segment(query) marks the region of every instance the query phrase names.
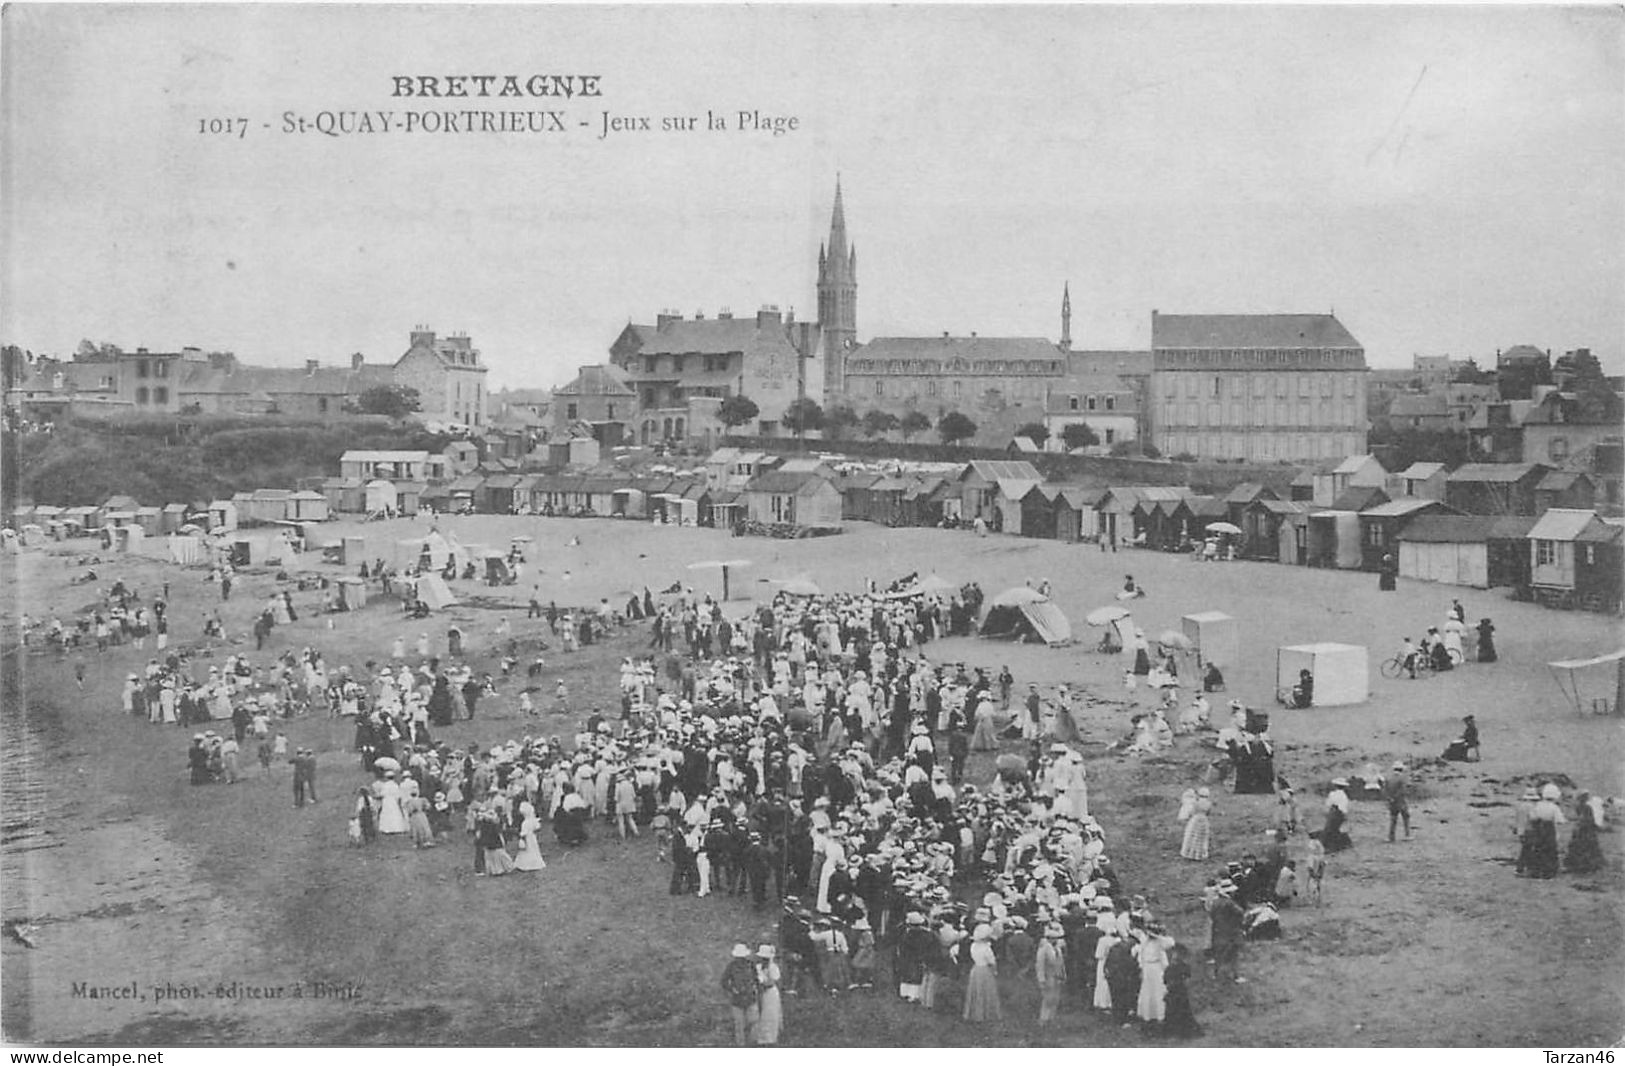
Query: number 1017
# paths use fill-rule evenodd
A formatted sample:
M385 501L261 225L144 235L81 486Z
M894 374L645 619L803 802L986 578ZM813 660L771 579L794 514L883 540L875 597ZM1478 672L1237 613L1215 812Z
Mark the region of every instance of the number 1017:
M199 133L204 135L235 136L239 139L245 139L249 121L245 118L204 118L199 120Z

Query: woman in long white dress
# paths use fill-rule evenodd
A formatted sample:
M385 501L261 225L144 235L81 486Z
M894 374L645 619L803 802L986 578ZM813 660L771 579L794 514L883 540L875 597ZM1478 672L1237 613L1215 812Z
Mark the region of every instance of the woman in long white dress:
M1116 933L1116 923L1109 911L1098 915L1096 922L1097 927L1103 934L1097 943L1095 955L1096 965L1096 980L1092 1004L1095 1009L1106 1011L1113 1009L1110 987L1105 974L1105 961L1111 949L1118 941Z
M1163 1022L1166 1016L1165 1005L1166 990L1163 978L1169 959L1168 953L1174 943L1174 939L1165 935L1160 922L1147 922L1145 937L1134 950L1140 964L1141 978L1137 1006L1137 1012L1140 1019L1147 1022Z
M1181 846L1181 856L1187 860L1204 861L1209 855L1211 831L1209 815L1213 808L1210 788L1202 787L1198 791L1192 812L1186 821Z
M378 811L378 833L385 835L405 834L408 830L408 823L401 804L402 793L399 785L394 778L393 771L386 771L386 775L377 785L375 789Z
M978 704L974 714L974 727L971 746L972 750L981 751L997 750L999 745L998 741L996 717L997 713L993 700L985 693Z
M1452 614L1447 619L1443 627L1443 641L1448 652L1456 663L1464 662L1463 636L1465 629L1464 624Z
M520 828L519 849L514 858L514 866L518 871L537 871L545 869L546 865L540 852L537 834L540 824L533 805L527 800L520 804L521 823Z
M775 960L776 950L773 945L764 944L759 947L757 954L757 974L760 993L756 1043L762 1046L773 1046L778 1043L782 1027L783 1017L780 988L781 971Z
M842 842L839 837L832 835L826 838L825 847L824 862L820 871L816 899L816 910L821 913L831 913L832 903L828 896L832 877L837 868L844 864L846 853Z

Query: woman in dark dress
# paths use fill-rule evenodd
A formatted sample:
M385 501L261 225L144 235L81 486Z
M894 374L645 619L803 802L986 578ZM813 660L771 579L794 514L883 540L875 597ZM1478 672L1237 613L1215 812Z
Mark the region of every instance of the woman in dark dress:
M1190 1001L1189 990L1191 971L1189 960L1190 952L1183 944L1176 944L1171 951L1170 961L1164 972L1163 978L1165 986L1165 1016L1162 1031L1170 1036L1191 1037L1202 1035L1202 1028L1195 1020Z
M1571 873L1589 873L1602 869L1603 859L1598 839L1598 828L1591 805L1589 793L1581 792L1577 798L1577 822L1572 834L1565 858L1565 866Z
M435 678L434 687L427 704L427 711L432 724L439 726L449 726L453 721L454 707L448 676L441 674Z
M1477 659L1480 663L1497 661L1497 655L1493 637L1495 627L1488 617L1481 619L1476 628L1478 636L1477 653Z
M1540 799L1529 812L1525 841L1525 868L1529 876L1541 879L1554 878L1559 871L1559 850L1556 825L1566 821L1557 802L1562 794L1557 785L1550 783L1542 787Z
M1342 777L1332 781L1333 791L1328 796L1325 817L1320 838L1327 853L1336 853L1352 846L1352 840L1345 828L1347 821L1346 807L1348 802L1347 796L1344 791L1348 786L1348 781Z
M203 785L209 782L208 764L209 758L203 735L194 736L192 745L188 752L188 760L190 775L190 784L195 785Z

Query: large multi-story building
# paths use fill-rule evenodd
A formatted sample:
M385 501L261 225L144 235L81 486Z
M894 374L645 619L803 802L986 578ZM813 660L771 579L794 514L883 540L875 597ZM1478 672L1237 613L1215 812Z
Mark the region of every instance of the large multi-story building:
M409 347L393 366L393 384L413 388L418 392L421 417L481 429L486 423L488 393L486 382L487 369L467 333L456 333L439 339L433 330L420 326L411 331Z
M765 306L748 318L737 318L727 311L709 319L702 312L689 319L675 312L661 312L654 327L628 324L611 347L611 361L637 400L632 433L638 443L647 444L670 440L709 443L723 432L715 414L722 401L732 396L745 396L758 406L757 424L740 428L745 433L772 436L782 433L785 412L801 397L819 401L825 393L819 329L813 322L798 322L775 306Z
M1363 347L1332 314L1165 315L1152 311L1151 421L1154 444L1166 455L1190 454L1200 458L1305 462L1359 454L1366 450L1366 365Z

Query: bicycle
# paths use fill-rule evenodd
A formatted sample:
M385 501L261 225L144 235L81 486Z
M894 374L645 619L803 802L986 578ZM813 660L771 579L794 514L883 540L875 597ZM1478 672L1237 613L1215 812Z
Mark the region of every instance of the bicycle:
M1403 657L1396 653L1393 657L1382 662L1379 669L1383 677L1391 679L1398 678L1408 673ZM1414 654L1414 677L1419 679L1433 673L1434 668L1428 656L1419 651ZM1462 660L1452 654L1453 662L1458 663Z

